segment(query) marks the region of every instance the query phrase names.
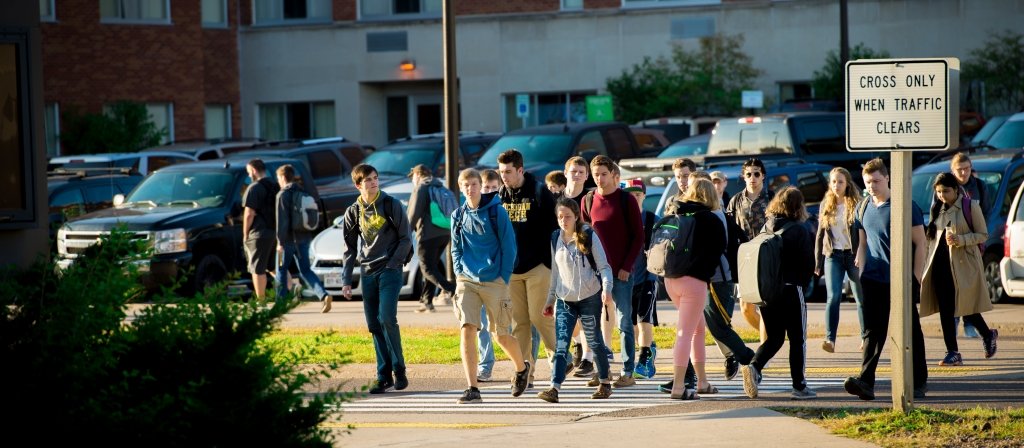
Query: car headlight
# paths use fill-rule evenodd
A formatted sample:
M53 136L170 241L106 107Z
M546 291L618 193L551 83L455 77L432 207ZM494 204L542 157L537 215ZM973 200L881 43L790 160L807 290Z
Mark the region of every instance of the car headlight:
M62 227L58 230L57 237L57 250L59 255L67 255L66 242L66 230Z
M158 231L153 233L153 246L155 254L161 254L183 252L187 250L187 235L184 229L171 229L173 230Z

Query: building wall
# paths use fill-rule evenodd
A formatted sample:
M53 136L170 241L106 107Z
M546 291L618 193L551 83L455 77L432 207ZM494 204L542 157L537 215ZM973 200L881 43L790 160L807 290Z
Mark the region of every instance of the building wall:
M240 123L237 26L238 12L236 1L228 1L228 28L204 28L201 23L200 1L170 1L170 24L109 24L100 22L99 2L94 0L58 0L55 9L56 21L42 23L44 69L47 74L44 87L44 98L47 103L58 103L63 113L74 107L84 112L99 113L105 104L120 100L173 103L174 141L205 138L204 108L207 103L231 104L233 111L233 136L241 133Z
M744 51L752 57L754 66L764 71L755 87L764 91L768 103L775 101L779 81L808 81L823 64L828 51L839 48L839 2L827 0L806 0L784 2L756 1L655 9L617 9L618 2L584 2L585 11L558 11L557 1L521 2L548 12L486 14L487 5L506 5L501 2L464 2L459 11L468 11L457 19L458 72L460 77L462 129L502 132L504 125L502 95L603 89L606 80L646 57L668 55L674 43L696 50L697 38L672 39L673 21L711 20L717 33L745 35ZM241 32L242 98L243 130L247 135L256 133L257 104L269 102L335 100L337 133L359 141L380 145L386 142L384 105L366 103L383 101L387 91L409 80L439 80L444 77L440 20L354 22L351 7L339 18L339 0L335 0L334 23L320 26L280 27L251 27ZM850 43L888 51L894 58L945 57L968 58L970 50L982 45L990 31L1014 29L1024 22L1024 3L1012 0L853 0L849 2ZM404 30L408 35L408 51L373 53L366 51L366 33ZM417 67L412 73L398 71L400 61L413 58Z

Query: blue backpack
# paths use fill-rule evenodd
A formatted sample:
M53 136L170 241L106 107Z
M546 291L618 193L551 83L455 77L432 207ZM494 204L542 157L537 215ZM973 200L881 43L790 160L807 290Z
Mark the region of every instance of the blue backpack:
M451 229L451 220L452 214L458 207L458 202L453 192L447 188L434 184L427 184L430 201L430 221L434 226L445 229Z

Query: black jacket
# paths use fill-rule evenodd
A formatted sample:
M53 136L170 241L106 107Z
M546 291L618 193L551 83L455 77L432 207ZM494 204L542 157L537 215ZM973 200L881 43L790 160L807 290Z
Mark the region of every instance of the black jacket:
M551 267L551 253L549 245L540 243L549 241L554 230L558 228L555 213L554 197L549 190L530 173L525 173L522 185L518 188L512 189L502 185L498 191L498 195L509 216L516 236L517 252L517 259L513 274L525 274L540 264Z
M765 225L768 232L773 232L789 222L794 222L795 224L782 233L783 242L782 257L782 267L783 279L785 283L806 287L810 282L815 265L814 248L814 241L810 231L801 223L789 218L770 216Z
M706 282L710 281L719 265L726 246L725 229L720 219L712 213L710 209L702 204L694 202L676 202L675 212L679 214L698 212L695 214L696 224L693 250L696 260L693 267L687 275Z

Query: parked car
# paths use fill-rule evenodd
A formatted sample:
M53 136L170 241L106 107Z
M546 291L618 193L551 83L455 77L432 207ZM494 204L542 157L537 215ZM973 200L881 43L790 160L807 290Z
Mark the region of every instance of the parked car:
M632 126L631 129L638 144L642 151L647 152L656 150L661 151L670 144L669 140L665 137L664 131L654 129Z
M640 121L633 127L637 127L660 130L664 132L667 139L672 143L697 135L708 133L713 129L719 119L726 117L709 117L672 117L654 118Z
M973 155L971 159L976 175L984 183L990 208L984 212L988 230L988 237L983 254L983 261L991 299L994 303L1003 300L1006 296L1000 276L1000 264L1004 253L1002 240L1008 223L1007 219L1016 192L1024 179L1024 150L997 150ZM940 173L949 171L949 160L942 160L915 169L912 176L912 197L925 214L926 225L930 217L928 211L934 195L932 185L936 176Z
M377 149L365 159L364 163L374 166L378 171L383 187L387 182L405 178L414 166L421 164L434 168L434 175L440 177L445 175L445 138L443 132L434 134L416 135L396 140L386 146ZM460 167L473 166L487 147L499 139L500 134L469 131L459 132Z
M58 229L68 220L99 210L111 207L115 196L119 194L128 194L144 177L128 170L113 172L109 169L93 169L72 170L66 174L56 174L48 176L49 232L50 239L55 242Z
M175 165L162 169L145 178L127 197L115 197L115 207L86 214L65 223L58 232L57 245L60 267L71 265L82 252L116 227L123 226L152 247L153 255L140 266L144 286L151 291L170 284L176 279L184 278L183 293L188 294L220 281L233 272L246 272L246 264L242 246L242 192L251 183L243 163L217 160ZM270 173L283 164L292 164L301 176L311 176L304 164L295 159L269 158L264 160ZM320 202L320 197L313 185L305 184L305 191Z
M194 156L171 151L149 151L134 153L115 153L80 155L54 157L49 160L47 167L47 172L53 172L57 170L71 171L81 169L97 168L118 169L123 168L140 174L144 176L153 171L174 164L190 162L197 160Z
M711 134L706 133L684 139L672 144L666 148L655 158L626 159L619 161L622 178L641 178L649 186L659 186L664 187L672 176L672 165L677 158L684 157L691 158L697 163L703 163L702 156L706 153Z
M144 149L140 152L169 151L183 153L193 156L198 160L208 160L222 158L229 154L240 151L246 150L251 148L256 144L263 141L260 139L246 139L224 139L189 141L181 141L164 145Z
M1024 111L1011 116L995 131L987 141L985 145L999 149L1019 149L1024 148Z
M333 225L318 234L314 239L310 247L310 255L313 272L319 277L325 288L331 296L340 296L342 290L341 277L344 264L343 255L345 246L344 233L342 227L343 217L338 217L333 221ZM414 240L413 245L413 255L411 261L404 266L402 272L402 281L399 295L411 298L418 298L422 287L422 281L419 271L419 259ZM408 180L381 188L388 194L401 201L406 210L412 190L412 183ZM352 282L352 296L362 296L360 284L360 267L356 266L353 271ZM412 238L416 239L414 232Z
M254 145L252 149L248 149L230 154L228 158L236 160L244 160L265 157L280 157L298 159L306 165L312 175L312 182L318 186L338 181L348 177L353 167L365 159L366 155L361 146L357 143L338 137L312 140L267 142Z
M497 158L502 152L514 148L523 154L525 170L540 178L553 170L563 171L565 162L572 157L578 155L589 161L598 155L606 155L617 161L624 159L653 155L642 151L629 127L623 123L613 122L599 122L595 123L575 123L547 125L521 129L508 132L492 145L480 158L478 165L483 168L497 168Z

